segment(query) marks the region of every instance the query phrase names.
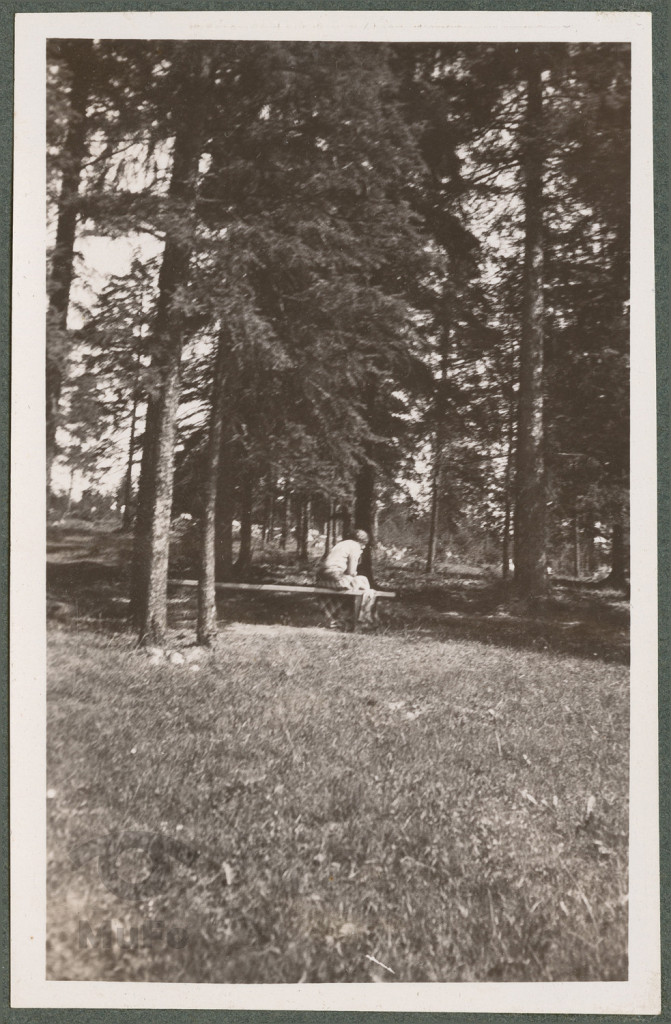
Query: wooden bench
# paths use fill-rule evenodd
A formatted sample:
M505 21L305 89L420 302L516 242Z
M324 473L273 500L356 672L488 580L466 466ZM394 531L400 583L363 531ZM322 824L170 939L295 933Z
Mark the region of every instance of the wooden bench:
M361 610L363 591L337 590L320 587L272 584L215 583L216 591L232 591L316 596L320 608L331 618L335 609L341 606L343 602L352 601L350 620L352 631L356 631ZM377 599L394 599L397 593L374 590L375 600L372 607L372 613L375 620L377 615ZM170 579L170 585L198 588L198 580L180 580Z

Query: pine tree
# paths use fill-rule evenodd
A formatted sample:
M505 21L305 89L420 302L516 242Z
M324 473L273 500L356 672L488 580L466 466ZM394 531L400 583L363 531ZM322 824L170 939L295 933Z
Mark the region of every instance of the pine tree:
M175 128L172 171L168 195L173 222L167 227L165 245L159 276L152 365L156 368L160 382L158 394L152 406L151 423L151 451L146 498L148 512L146 516L147 533L139 544L142 556L139 561L140 582L137 592L140 639L147 643L157 643L163 640L167 625L167 581L174 470L175 434L180 382L180 366L184 326L184 313L180 305L180 290L188 286L197 174L203 143L203 114L210 70L209 53L196 45L185 44L172 72L177 78L174 110ZM146 523L143 518L137 525L139 538Z
M558 160L550 170L552 191L563 196L571 215L550 216L547 251L547 293L553 316L546 329L548 340L548 470L564 534L574 544L592 546L595 527L615 538L616 574L610 581L621 587L626 584L625 560L629 462L629 317L629 113L630 73L628 48L616 46L570 47L549 105L554 122L553 141Z
M377 426L366 422L362 381L368 376L383 377L407 347L410 310L394 292L410 246L418 249L408 213L389 198L410 158L403 151L412 145L400 118L381 101L386 75L382 51L376 51L377 63L363 47L274 46L256 56L264 62L270 78L265 102L260 106L256 90L246 103L249 123L230 129L223 153L216 150L200 197L209 232L226 232L219 245L204 256L199 288L208 295L212 319L223 314L236 340L227 371L237 381L228 412L240 441L235 447L243 533L238 568L241 572L249 559L249 478L268 480L279 473L290 478L303 510L313 498L333 500L350 491ZM307 514L301 514L299 537L300 554L305 557ZM272 77L278 68L283 89L279 99ZM363 135L354 114L368 121L369 132ZM254 137L253 162L248 154L250 136Z
M151 275L139 350L132 273L112 279L83 330L67 337L68 380L58 387L67 435L85 457L134 422L143 447L137 507L132 603L142 635L158 639L164 630L170 503L203 518L203 636L212 634L212 465L216 465L216 572L232 572L232 518L244 522L239 572L249 565L254 522L269 536L273 515L284 541L297 525L297 549L305 557L308 522L364 526L375 535L376 508L430 444L433 466L430 564L441 531L470 522L505 545L515 510L517 584L522 594L540 593L545 585L546 534L576 550L598 532L611 539L616 573L624 575L627 524L628 58L618 47L452 45L389 48L364 44L100 42L85 105L87 129L74 207L84 229L131 239L144 231L163 241L160 274ZM71 78L59 74L54 145L67 165ZM204 103L195 102L205 58L211 63ZM510 468L515 446L519 468L512 510ZM51 174L57 216L64 178ZM517 431L509 413L517 394L520 412ZM550 498L547 532L541 525Z

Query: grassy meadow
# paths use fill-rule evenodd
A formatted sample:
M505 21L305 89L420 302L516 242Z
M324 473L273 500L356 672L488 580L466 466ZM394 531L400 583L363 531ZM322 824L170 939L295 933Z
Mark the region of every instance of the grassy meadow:
M347 634L309 621L308 611L278 604L255 615L232 601L215 651L196 650L183 599L175 596L168 658L138 650L131 635L109 620L119 592L107 570L81 590L74 616L54 616L49 635L48 728L48 974L49 978L197 982L523 981L625 979L627 973L628 677L622 617L603 595L560 600L542 620L525 620L493 607L488 580L453 579L427 604L425 588L397 601L381 631ZM155 893L137 902L118 896L100 857L77 855L93 838L137 832L169 837L182 844L173 860L162 859ZM147 875L143 851L119 848L111 857L116 875L131 882ZM63 564L50 583L50 593L74 593ZM107 605L96 612L92 595L107 592Z

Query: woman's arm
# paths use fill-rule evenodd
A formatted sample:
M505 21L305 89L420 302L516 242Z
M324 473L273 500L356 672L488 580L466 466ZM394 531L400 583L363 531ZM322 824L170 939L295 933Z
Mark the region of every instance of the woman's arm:
M346 574L353 577L357 575L357 569L361 554L361 549L358 544L352 541L352 548L348 555L348 560Z

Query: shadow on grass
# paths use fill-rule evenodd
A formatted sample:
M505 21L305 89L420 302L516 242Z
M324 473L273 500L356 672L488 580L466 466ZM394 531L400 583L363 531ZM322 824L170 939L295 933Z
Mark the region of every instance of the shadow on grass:
M420 573L395 570L385 579L381 572L381 588L398 590L398 600L381 602L379 631L405 635L409 639L465 640L517 649L547 650L565 655L592 658L625 665L629 659L628 605L617 592L554 584L549 596L530 610L515 603L502 581L485 575L425 577ZM115 632L128 630L128 574L122 567L94 558L52 562L47 569L48 615L62 621L81 619L93 620L99 629ZM259 593L217 596L220 621L303 626L325 625L324 617L311 597ZM170 584L169 623L172 628L194 629L197 603L195 591ZM281 574L274 566L272 582L311 583L311 572L287 568Z
M580 586L578 581L556 579L551 582L547 597L528 605L515 599L512 584L492 574L483 573L477 578L445 574L440 577L409 573L402 569L394 571L392 582L402 595L402 609L412 609L416 615L421 609L429 620L426 625L429 630L439 628L447 639L464 639L521 649L538 649L626 664L629 658L629 604L618 590Z

